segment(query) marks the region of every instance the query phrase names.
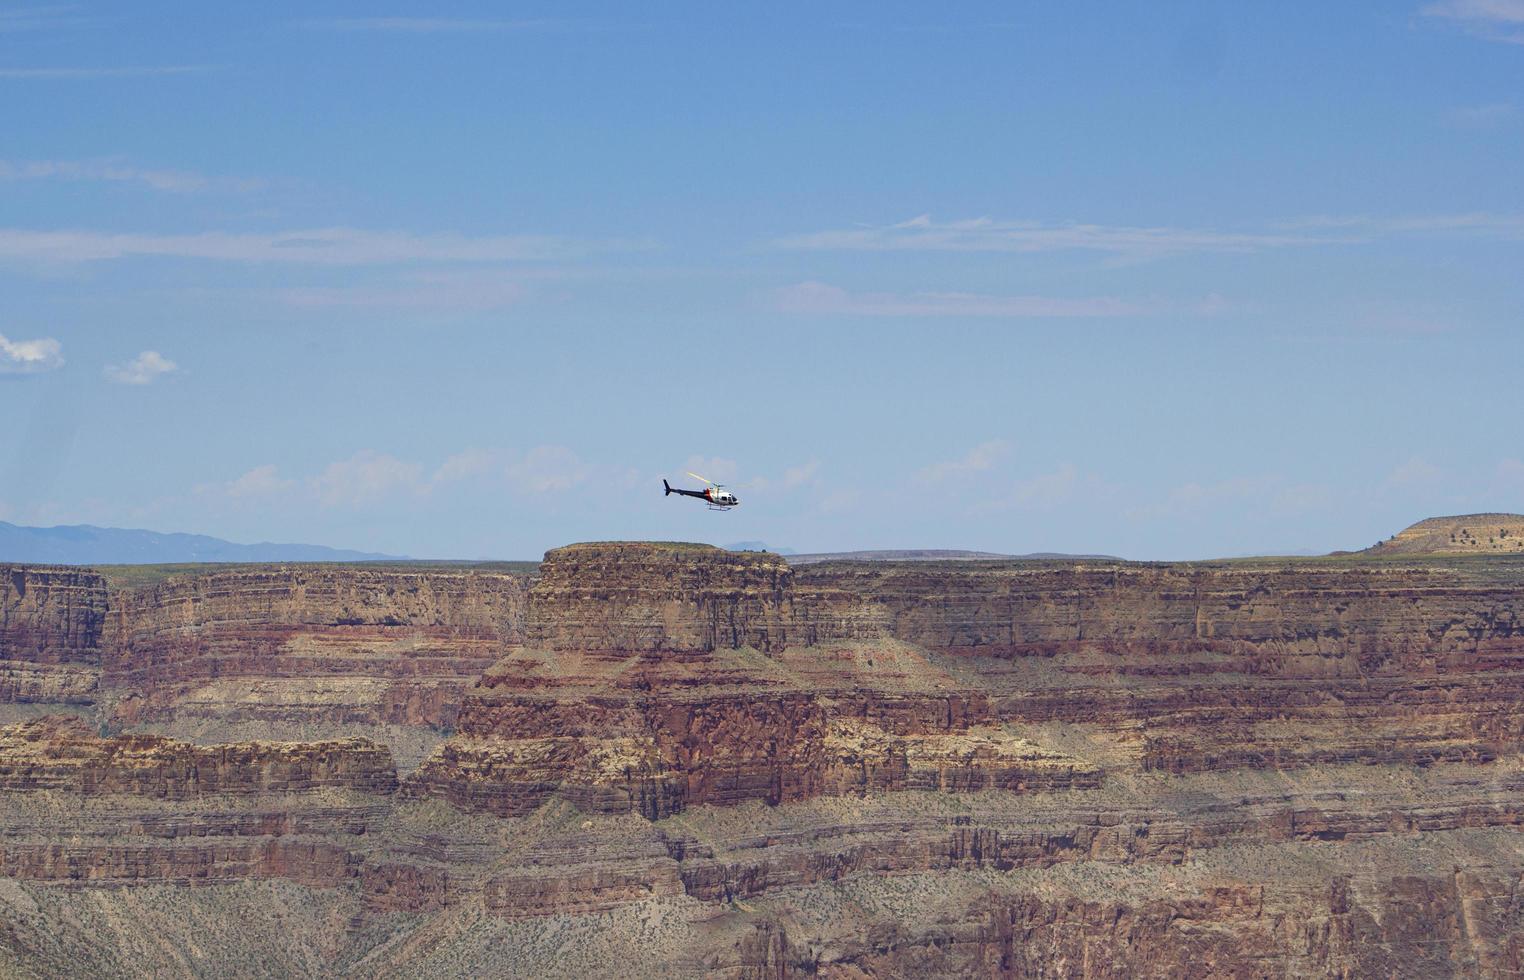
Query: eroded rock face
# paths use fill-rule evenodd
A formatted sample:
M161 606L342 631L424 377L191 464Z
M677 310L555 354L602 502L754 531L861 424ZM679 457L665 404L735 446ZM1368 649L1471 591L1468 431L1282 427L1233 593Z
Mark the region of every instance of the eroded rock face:
M696 652L748 648L764 651L888 635L885 611L865 596L823 584L802 589L794 582L794 572L782 557L768 553L730 552L705 545L612 542L573 545L547 552L533 589L526 643L535 648L609 653Z
M0 565L0 655L7 661L47 664L72 663L98 665L107 606L105 583L100 575L90 570L59 566Z
M152 735L129 735L107 738L95 736L76 718L46 718L0 729L0 791L66 791L82 795L127 794L167 799L186 799L206 794L294 793L334 787L388 795L397 787L395 765L387 748L362 739L328 742L290 743L253 743L198 746Z
M533 589L527 642L532 646L555 650L634 652L654 650L701 651L749 646L763 651L788 645L791 570L781 557L757 553L732 553L707 545L612 543L575 545L548 551Z
M974 656L1053 657L1086 649L1125 658L1117 668L1132 675L1222 671L1278 676L1356 676L1374 673L1449 672L1484 667L1524 652L1524 601L1515 584L1441 565L1284 564L1240 567L1230 564L992 563L959 565L827 564L807 566L797 574L801 585L826 586L871 598L888 612L894 637L930 649Z
M187 718L274 723L391 723L442 728L452 725L461 692L509 646L521 640L527 612L527 577L474 570L415 572L348 566L255 567L172 578L153 588L116 594L111 612L104 683L125 694L114 709L121 723Z
M103 634L107 613L107 596L104 580L94 571L65 567L0 565L0 704L91 705L95 700L103 649Z
M543 688L534 693L472 694L462 708L457 734L408 779L407 792L422 798L440 796L463 808L518 816L556 797L605 813L635 812L656 820L698 805L732 805L755 800L773 805L820 796L856 796L898 790L970 792L996 788L1017 792L1097 785L1100 772L1087 762L1028 741L982 712L967 713L961 699L931 696L843 697L804 691L684 691L667 695L613 692L583 698L574 689Z
M823 563L794 571L780 557L687 546L599 543L551 551L538 577L467 568L259 567L177 577L146 590L114 591L87 571L22 568L5 597L0 699L20 722L0 728L0 970L111 974L127 956L138 970L229 972L205 941L235 913L250 924L223 942L267 962L258 911L289 903L313 930L307 973L799 976L1517 976L1524 947L1524 560L1399 558L1148 565L1115 562ZM200 724L239 725L239 737L154 734ZM129 947L133 922L160 933L185 942ZM30 717L57 708L87 719Z

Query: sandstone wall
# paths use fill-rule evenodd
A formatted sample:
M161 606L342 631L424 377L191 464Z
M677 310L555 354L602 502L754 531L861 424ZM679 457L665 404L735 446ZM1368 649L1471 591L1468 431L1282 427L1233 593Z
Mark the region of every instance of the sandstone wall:
M789 642L790 569L780 557L766 554L727 552L707 545L578 544L547 552L531 594L527 643L550 649L625 651L700 651L748 646L764 650L781 648Z
M90 705L95 701L104 649L104 632L108 613L107 590L103 578L92 570L67 567L0 565L0 704Z
M129 735L112 738L97 737L76 719L46 718L0 729L0 791L64 790L83 795L124 794L183 800L205 794L293 793L334 787L389 795L396 787L395 765L387 748L361 739L332 742L231 744L199 746L151 735Z
M121 724L192 718L233 723L241 721L413 725L439 728L451 725L463 690L509 646L523 639L529 584L527 576L471 569L414 571L385 568L313 565L251 568L174 577L151 589L113 593L102 682L122 694L114 709Z
M101 658L102 635L107 613L106 586L101 576L92 570L67 567L0 565L0 660L44 664L77 663L97 666Z
M1216 565L1063 565L1052 563L957 565L862 563L807 566L795 574L800 587L826 587L866 597L885 609L894 637L931 649L986 656L1052 656L1084 647L1126 655L1136 672L1158 654L1212 652L1232 656L1235 670L1259 674L1397 673L1472 670L1524 654L1524 597L1515 581L1441 565L1326 565L1289 563L1283 567Z
M113 602L108 676L116 683L140 680L150 673L155 681L177 673L209 673L281 653L280 644L288 637L314 628L368 631L407 629L431 636L506 644L520 641L526 616L527 584L523 576L492 572L432 570L413 572L351 566L268 567L173 577L155 588L120 593ZM212 667L214 659L232 662Z

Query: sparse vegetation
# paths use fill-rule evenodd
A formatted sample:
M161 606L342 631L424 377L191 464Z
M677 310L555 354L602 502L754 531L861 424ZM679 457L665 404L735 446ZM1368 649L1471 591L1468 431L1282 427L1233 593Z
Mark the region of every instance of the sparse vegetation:
M351 567L364 570L416 572L444 571L531 574L539 569L539 561L488 561L482 562L460 561L407 560L399 561L339 562L331 563L191 563L148 565L108 565L90 566L102 574L112 588L128 590L152 587L170 578L213 574L232 571L269 571L284 568L304 568L321 569L337 567Z

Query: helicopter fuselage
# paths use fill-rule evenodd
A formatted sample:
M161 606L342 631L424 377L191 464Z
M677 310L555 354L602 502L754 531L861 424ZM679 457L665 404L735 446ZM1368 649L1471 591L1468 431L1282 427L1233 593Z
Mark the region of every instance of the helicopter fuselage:
M723 509L739 505L739 499L731 492L725 489L711 486L701 491L673 488L664 479L664 495L676 494L705 500L712 508Z

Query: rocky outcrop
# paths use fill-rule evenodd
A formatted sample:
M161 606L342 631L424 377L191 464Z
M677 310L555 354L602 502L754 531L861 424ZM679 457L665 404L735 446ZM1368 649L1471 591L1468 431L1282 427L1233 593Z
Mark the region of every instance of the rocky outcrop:
M198 746L150 735L127 735L109 739L95 736L76 718L46 718L0 729L0 791L62 790L86 796L101 794L127 794L182 800L206 794L294 793L334 787L389 795L396 787L396 770L388 749L360 739L337 742L225 744L214 746Z
M92 570L55 566L0 565L0 660L41 664L71 663L97 666L100 662L103 629L107 613L107 597L104 579Z
M1412 525L1387 540L1367 549L1366 553L1374 556L1405 555L1517 554L1524 551L1524 515L1500 513L1486 513L1427 519Z
M710 651L720 648L780 649L789 643L789 567L780 557L764 553L728 552L708 545L620 543L577 544L547 552L532 592L527 642L533 647L557 650L636 652L653 650Z
M105 579L93 571L67 567L0 565L0 704L86 706L95 703L103 651L103 638L108 608Z
M540 649L632 653L652 651L693 652L749 648L771 653L785 648L887 635L882 612L866 597L824 585L804 590L795 587L793 571L781 556L758 552L728 552L711 546L669 543L608 542L572 545L547 552L532 592L526 644Z

